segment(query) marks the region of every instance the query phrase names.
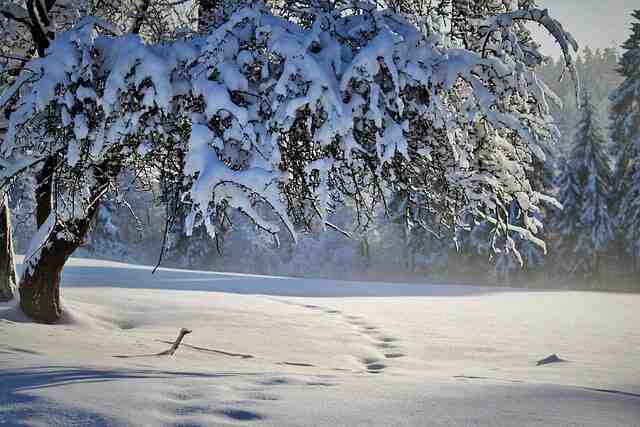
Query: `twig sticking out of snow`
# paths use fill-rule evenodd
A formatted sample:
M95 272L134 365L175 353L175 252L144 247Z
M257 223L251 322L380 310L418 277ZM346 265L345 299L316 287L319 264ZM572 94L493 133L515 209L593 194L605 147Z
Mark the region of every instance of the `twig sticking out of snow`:
M193 331L191 330L186 328L182 328L180 331L178 336L176 340L173 344L168 350L158 353L157 356L163 356L167 355L172 356L176 352L180 345L185 335L189 334Z

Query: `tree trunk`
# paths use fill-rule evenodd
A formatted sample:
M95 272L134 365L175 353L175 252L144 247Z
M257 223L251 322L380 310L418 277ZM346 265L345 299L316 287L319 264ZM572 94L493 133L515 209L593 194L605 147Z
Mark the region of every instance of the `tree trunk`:
M14 292L17 282L17 278L15 266L12 230L9 205L6 194L2 200L0 208L0 302L10 301L14 296Z
M36 265L30 268L25 267L20 284L20 305L23 312L36 321L46 323L54 323L58 321L62 314L59 291L60 287L62 269L70 256L79 245L76 241L57 240L52 236L42 250ZM56 234L54 230L53 236Z
M59 293L62 269L69 258L84 240L90 229L90 225L97 213L101 196L105 184L106 176L98 177L98 184L92 189L90 198L94 202L87 208L86 217L66 222L63 227L59 222L54 227L42 248L37 261L34 266L29 266L25 259L25 268L21 278L19 288L21 300L20 305L24 313L35 321L46 323L55 323L61 318L62 312ZM37 224L39 228L46 222L53 209L52 203L53 197L53 176L56 165L55 157L51 157L45 163L37 178L36 199L37 203L36 212ZM65 234L66 238L60 238L60 234Z

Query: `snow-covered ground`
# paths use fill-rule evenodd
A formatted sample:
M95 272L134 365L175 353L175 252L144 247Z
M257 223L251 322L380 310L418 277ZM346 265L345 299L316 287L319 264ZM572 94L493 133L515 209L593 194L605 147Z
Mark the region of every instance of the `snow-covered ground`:
M159 425L370 426L500 426L551 425L574 426L640 426L640 295L569 292L515 291L495 288L328 281L184 271L164 269L152 276L148 267L74 258L64 272L63 300L68 314L62 324L52 326L29 323L11 304L0 305L0 425L70 426L75 425ZM193 330L173 357L153 355L168 348L182 326ZM567 362L538 366L535 361L555 352Z

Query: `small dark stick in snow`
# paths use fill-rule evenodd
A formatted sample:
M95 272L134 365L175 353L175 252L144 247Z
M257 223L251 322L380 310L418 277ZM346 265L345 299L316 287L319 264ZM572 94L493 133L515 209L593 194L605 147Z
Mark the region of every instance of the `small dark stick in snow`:
M192 332L192 330L186 328L182 328L180 331L178 336L176 340L173 344L172 347L167 350L157 354L157 356L161 356L168 355L172 356L176 352L180 345L185 335L186 335Z
M555 354L551 355L538 361L536 365L539 366L547 364L562 362L564 362L567 360L562 359Z

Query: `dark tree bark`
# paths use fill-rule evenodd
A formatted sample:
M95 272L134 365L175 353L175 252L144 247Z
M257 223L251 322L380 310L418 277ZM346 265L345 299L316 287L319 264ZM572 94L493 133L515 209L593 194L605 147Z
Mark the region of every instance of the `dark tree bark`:
M14 296L14 292L17 282L17 278L15 266L14 255L11 220L7 197L5 195L1 202L0 209L0 302L10 301Z
M61 273L64 266L73 253L83 242L98 211L101 197L109 181L107 174L99 177L91 192L91 199L84 218L68 221L63 224L57 222L49 236L44 243L37 261L34 266L28 266L25 259L25 269L20 281L20 306L24 313L34 320L44 323L54 323L60 320L62 313L60 302L60 293ZM36 212L37 225L40 228L54 211L53 206L53 176L56 166L56 161L55 157L50 157L45 163L37 178L36 199L37 203ZM66 238L59 238L60 233L64 234Z
M25 270L20 283L20 306L24 313L34 320L45 323L55 323L60 319L62 312L59 293L62 269L70 256L80 244L76 240L70 241L56 239L52 237L46 240L46 247L43 248L38 261L34 267Z
M60 320L62 313L60 302L60 294L61 272L69 258L80 245L89 231L91 223L97 211L98 204L96 201L95 208L89 218L73 221L74 237L71 239L59 239L56 235L64 229L60 225L56 225L43 247L37 262L34 266L25 269L20 282L20 306L24 313L35 321L46 323L54 323ZM64 227L69 227L70 223L66 223Z

